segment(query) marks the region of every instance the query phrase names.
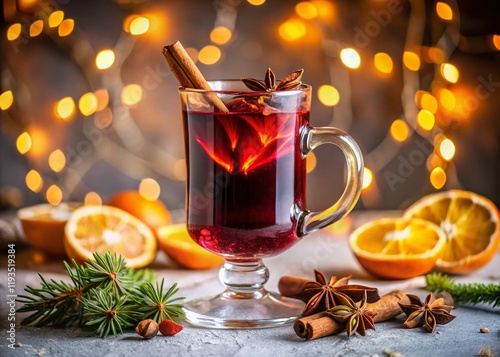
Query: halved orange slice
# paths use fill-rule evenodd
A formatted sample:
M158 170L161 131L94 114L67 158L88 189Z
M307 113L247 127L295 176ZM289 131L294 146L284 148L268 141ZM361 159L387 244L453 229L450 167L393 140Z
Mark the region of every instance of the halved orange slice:
M201 270L202 269L210 269L221 265L225 261L222 257L208 251L200 246L190 237L185 224L173 224L160 227L157 232L158 240L160 249L166 253L171 259L184 268Z
M425 196L407 209L403 216L407 218L420 218L438 225L444 232L447 238L443 256L437 261L436 266L441 271L458 274L468 274L482 267L492 260L500 246L500 214L497 207L488 199L475 193L462 190L450 190Z
M152 231L141 221L130 214L118 208L107 206L84 206L74 211L65 228L65 235L64 244L67 255L81 264L91 258L94 252L105 253L109 250L123 257L129 266L137 268L146 266L154 260L157 249L156 239Z
M425 274L431 270L441 255L446 243L446 238L443 232L434 223L418 219L382 218L367 223L359 227L350 235L349 246L360 264L368 271L374 275L388 279L405 279Z

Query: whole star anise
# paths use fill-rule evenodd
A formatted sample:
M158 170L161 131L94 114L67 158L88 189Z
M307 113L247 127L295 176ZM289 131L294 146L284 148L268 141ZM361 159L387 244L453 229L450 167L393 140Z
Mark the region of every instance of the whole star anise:
M407 318L404 324L407 328L412 328L424 325L427 331L432 333L435 332L437 324L443 325L452 321L455 317L449 313L453 307L444 304L444 299L440 298L436 299L432 292L426 298L423 304L418 296L408 294L411 304L407 305L403 304L399 304L404 312L407 316Z
M359 302L355 302L348 296L342 293L337 293L337 299L339 300L340 304L332 308L327 312L332 318L338 322L342 322L346 323L346 330L349 337L356 332L365 337L367 328L375 330L375 324L373 318L377 313L366 309L367 307L367 297L366 290L363 297Z
M266 72L264 82L253 78L242 78L243 83L250 89L256 91L268 91L266 92L285 90L290 90L297 89L301 84L300 80L304 70L302 69L297 70L286 76L282 79L278 85L276 85L276 77L273 71L269 67Z
M320 312L329 310L339 304L338 294L346 295L354 301L360 301L365 293L367 297L366 301L372 303L380 299L380 297L376 288L369 287L361 285L347 285L351 276L344 277L338 280L333 275L328 283L327 282L324 274L315 270L316 281L307 282L303 288L303 293L315 293L308 301L302 313L303 316L311 315Z

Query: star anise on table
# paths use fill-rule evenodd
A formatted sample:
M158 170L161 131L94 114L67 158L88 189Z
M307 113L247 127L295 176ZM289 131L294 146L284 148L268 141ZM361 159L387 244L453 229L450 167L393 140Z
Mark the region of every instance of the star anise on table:
M411 304L406 305L404 304L399 304L404 312L407 316L407 318L404 324L407 328L412 328L424 325L427 331L432 333L435 332L437 324L443 325L452 321L456 316L450 314L450 311L453 307L444 304L444 298L436 298L432 292L426 298L424 304L418 296L408 294Z
M354 301L359 301L363 298L363 294L367 296L366 301L372 303L380 299L380 297L376 288L369 287L361 285L347 285L351 276L344 277L338 280L333 275L328 283L323 273L315 270L316 281L307 282L304 286L302 292L305 293L315 293L308 301L302 313L303 316L308 316L320 312L329 310L339 304L339 294L346 295Z
M367 328L375 330L375 324L373 318L378 313L367 310L367 295L366 290L363 297L360 301L355 302L348 296L342 293L338 293L336 297L340 304L328 310L327 314L332 317L335 321L345 323L348 337L349 337L356 332L365 337Z
M276 86L276 77L273 71L269 67L266 72L264 81L259 80L252 78L241 78L242 82L250 89L254 91L268 91L266 92L285 90L291 90L296 89L302 84L300 80L304 70L302 69L297 70L286 76Z

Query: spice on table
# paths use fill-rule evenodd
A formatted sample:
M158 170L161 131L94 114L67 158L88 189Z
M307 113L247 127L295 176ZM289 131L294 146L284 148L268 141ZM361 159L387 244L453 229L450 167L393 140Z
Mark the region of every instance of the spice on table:
M146 339L150 339L156 336L159 330L159 327L156 321L152 319L146 319L138 323L135 329L135 332Z
M327 312L320 312L313 315L307 316L297 320L293 326L295 331L298 336L307 340L311 340L340 333L346 329L345 324L336 320ZM374 303L366 305L366 310L376 314L373 318L373 323L385 321L398 315L403 312L399 304L400 302L405 303L411 302L404 291L393 291L383 296Z
M171 320L166 319L160 322L159 329L160 333L164 335L172 336L176 334L182 330L183 326Z
M436 298L432 292L426 298L423 304L418 296L408 294L411 304L399 304L404 312L408 316L404 324L407 328L412 328L424 325L428 332L435 332L437 324L446 324L452 321L456 317L449 313L453 307L444 304L444 298Z
M340 304L329 310L327 312L335 321L344 322L348 337L357 332L362 336L366 336L366 329L371 329L375 330L375 325L373 319L376 313L367 309L366 292L362 300L355 302L346 295L340 293L336 294Z
M480 328L480 332L483 333L488 333L491 331L486 327L482 327L484 328Z
M376 288L359 285L348 285L351 276L344 277L338 280L333 275L328 283L323 273L315 270L316 281L307 281L303 278L287 276L281 278L278 286L281 294L287 297L299 299L307 303L302 313L302 316L308 316L320 312L328 310L334 307L339 303L335 296L339 293L343 293L355 301L360 301L365 293L367 294L367 302L373 303L379 299L380 297Z

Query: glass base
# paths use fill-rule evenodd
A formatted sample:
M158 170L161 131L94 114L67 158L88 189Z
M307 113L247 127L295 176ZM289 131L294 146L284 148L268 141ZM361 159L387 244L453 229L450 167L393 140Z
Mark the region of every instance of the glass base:
M305 304L301 301L280 296L281 295L269 292L264 289L260 289L252 292L235 292L228 289L223 293L214 297L206 298L202 298L190 301L184 304L184 308L187 322L195 326L219 329L238 329L267 328L276 327L292 323L300 316Z

